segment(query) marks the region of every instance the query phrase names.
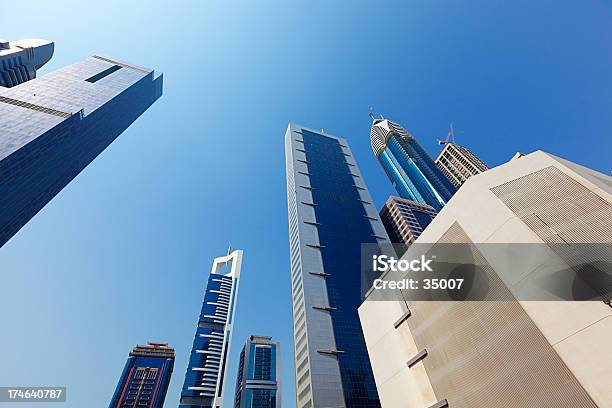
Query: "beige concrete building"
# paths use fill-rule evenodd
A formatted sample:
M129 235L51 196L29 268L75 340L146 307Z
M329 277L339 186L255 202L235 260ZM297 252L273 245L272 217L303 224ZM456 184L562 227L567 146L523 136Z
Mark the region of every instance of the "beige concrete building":
M426 408L430 407L479 408L503 407L508 408L561 408L612 407L612 307L602 301L479 301L438 302L374 301L366 299L359 312L380 398L383 408ZM556 252L554 243L612 243L612 178L543 152L537 151L475 176L470 177L420 236L415 243L458 242L489 243L541 243L562 264L564 254ZM509 254L507 263L490 264L491 271L502 280L512 293L522 278L517 271L533 271L532 260L518 254Z

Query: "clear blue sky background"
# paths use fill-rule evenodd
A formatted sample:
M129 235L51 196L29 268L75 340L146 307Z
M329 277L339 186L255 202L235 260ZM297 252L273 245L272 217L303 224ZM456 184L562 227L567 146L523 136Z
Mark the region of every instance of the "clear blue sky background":
M202 299L203 287L214 257L225 254L228 244L245 251L227 393L232 402L238 354L248 334L270 335L283 343L283 406L294 407L292 339L283 136L290 121L347 138L378 207L392 191L369 146L368 106L405 126L433 156L439 151L434 138L445 136L450 121L455 123L458 142L470 147L490 165L502 164L516 152L541 149L607 173L612 169L612 80L612 8L606 1L424 1L248 1L138 2L137 1L27 1L0 13L0 36L10 39L38 37L56 41L55 56L42 73L99 53L165 72L164 96L0 250L0 347L0 385L67 385L69 399L65 407L106 407L131 347L149 340L168 342L177 350L175 370L165 405L171 407L177 404Z

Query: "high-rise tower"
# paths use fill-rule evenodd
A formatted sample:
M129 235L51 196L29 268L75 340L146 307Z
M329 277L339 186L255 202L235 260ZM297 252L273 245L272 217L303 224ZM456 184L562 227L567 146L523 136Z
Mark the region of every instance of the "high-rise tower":
M281 374L280 343L272 341L272 337L258 336L250 336L241 352L237 377L235 397L235 408L281 408L281 395L280 384Z
M370 134L373 151L400 196L409 200L429 205L438 211L442 208L455 192L456 188L440 170L429 155L419 144L416 139L398 124L386 119L374 118Z
M483 172L489 169L487 165L477 156L470 150L453 142L439 142L444 143L444 147L434 162L438 167L447 177L453 184L457 189L470 177Z
M358 307L369 283L361 268L361 244L387 242L388 238L346 140L299 126L290 123L285 136L290 253L292 287L296 392L297 408L323 407L370 408L380 406L357 312Z
M175 356L174 349L163 343L156 343L150 342L145 346L137 345L130 353L114 394L108 408L163 408L165 398L173 369Z
M34 76L34 70L52 54L52 47L41 45L40 58L36 58L39 48L34 47L21 50L17 59L21 65L5 66L6 61L0 49L0 74L4 79L7 71L17 84L9 88L0 87L0 180L0 248L116 138L160 97L162 92L162 76L149 69L138 67L106 57L94 56L35 79L23 80ZM32 60L25 59L33 52ZM6 59L14 58L7 54Z
M243 251L236 250L226 256L215 258L207 285L190 358L180 399L180 408L222 408L226 379L226 372L230 349L237 295Z

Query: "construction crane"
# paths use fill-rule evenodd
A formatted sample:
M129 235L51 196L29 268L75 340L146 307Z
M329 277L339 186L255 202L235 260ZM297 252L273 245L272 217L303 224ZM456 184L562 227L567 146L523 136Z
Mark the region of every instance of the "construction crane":
M455 137L453 125L454 124L450 123L449 130L447 136L445 140L437 139L437 143L440 145L444 145L450 143L455 144Z

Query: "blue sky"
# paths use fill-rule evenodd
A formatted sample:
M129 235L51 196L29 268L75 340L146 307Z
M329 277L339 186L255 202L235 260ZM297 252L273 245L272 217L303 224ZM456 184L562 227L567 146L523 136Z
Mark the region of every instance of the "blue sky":
M0 250L1 385L67 385L69 407L106 407L130 349L149 340L169 342L178 352L166 406L176 406L212 259L225 253L229 244L245 251L227 393L232 401L238 354L248 334L271 335L283 344L283 406L294 407L290 296L283 136L289 121L347 138L378 207L393 190L370 150L368 107L405 126L433 156L439 151L434 139L445 136L449 123L454 122L458 142L472 148L489 166L504 163L517 151L530 152L538 148L609 174L611 169L612 54L610 50L612 6L603 1L564 2L548 1L397 1L284 1L272 2L202 1L166 3L104 1L87 3L80 0L63 2L29 1L0 15L1 37L12 39L39 37L56 41L55 56L41 74L94 54L103 54L165 72L164 96Z

